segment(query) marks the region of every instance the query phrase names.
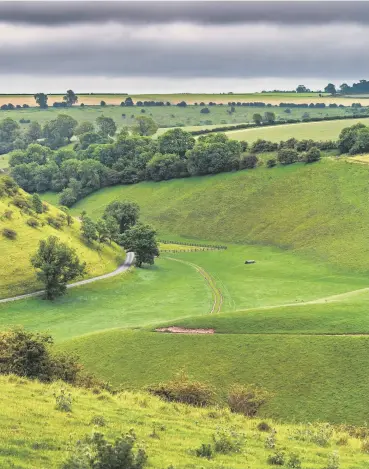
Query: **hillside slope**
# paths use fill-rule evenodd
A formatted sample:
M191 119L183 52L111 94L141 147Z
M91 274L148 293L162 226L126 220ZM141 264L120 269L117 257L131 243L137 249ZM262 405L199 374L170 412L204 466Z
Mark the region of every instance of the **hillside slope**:
M73 213L78 214L83 210L95 217L101 216L105 206L114 199L127 199L139 203L144 220L153 224L162 236L176 236L236 243L250 243L272 245L302 253L314 260L325 262L341 269L367 273L369 269L369 206L368 202L369 168L363 165L325 159L319 163L312 165L295 164L288 167L278 167L270 169L262 167L255 170L155 183L145 183L129 186L120 186L104 189L79 202L73 209Z
M49 205L49 210L45 213L38 215L34 212L27 214L15 205L13 197L5 195L0 198L0 250L1 254L0 261L0 299L40 289L41 285L36 280L35 272L30 263L30 258L36 251L40 240L52 235L56 236L76 250L81 259L87 263L88 277L97 276L104 273L112 271L122 262L124 254L118 246L104 247L100 252L84 243L79 232L80 224L76 219L71 226L64 225L61 229L57 229L47 223L48 216L55 218L63 213L54 207ZM16 232L16 239L9 239L3 235L3 229L10 229ZM39 227L31 227L26 222L31 218L35 218L39 222ZM18 194L28 197L22 190ZM7 218L4 212L12 212Z
M265 448L265 442L271 433L258 430L259 419L248 419L240 415L232 414L226 409L211 408L199 409L183 405L165 403L145 394L122 393L114 396L103 393L93 393L57 383L45 385L12 376L8 377L1 376L0 383L2 402L2 416L0 454L0 468L43 469L59 469L78 441L94 432L103 433L107 439L112 440L133 429L137 436L137 446L144 448L148 456L147 468L158 469L173 467L177 469L201 468L264 469L268 468L267 458L274 454L275 450ZM340 469L363 469L367 467L368 455L361 451L363 441L349 436L344 430L308 425L286 425L268 420L270 427L276 430L276 449L284 449L287 461L294 452L302 462L302 467L320 469L327 466L330 454L338 448L337 443L341 438L347 442L339 447ZM196 456L195 450L203 444L213 444L213 435L220 431L229 435L231 430L236 438L247 437L238 452L227 454L217 452L211 460ZM55 395L60 395L61 387L71 394L72 401L71 412L62 412L55 408ZM329 434L324 447L314 442L313 436ZM99 427L93 423L97 422L104 425ZM311 440L307 441L310 434Z

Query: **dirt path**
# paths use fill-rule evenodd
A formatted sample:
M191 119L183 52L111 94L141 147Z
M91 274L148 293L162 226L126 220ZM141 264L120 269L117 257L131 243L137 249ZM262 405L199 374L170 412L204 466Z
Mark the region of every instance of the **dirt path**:
M207 283L208 287L211 289L214 301L210 314L220 312L223 301L223 297L221 291L216 285L216 283L209 273L207 273L204 269L197 265L193 263L179 259L174 258L165 256L166 259L182 263L190 266L202 275Z
M116 276L127 270L132 266L134 259L134 253L128 252L125 262L114 271L103 275L84 280L79 281L68 285L67 288L72 288L84 285L95 282L101 280ZM44 291L39 291L33 293L15 296L10 298L0 299L0 304L29 298L35 297L40 295L44 293Z

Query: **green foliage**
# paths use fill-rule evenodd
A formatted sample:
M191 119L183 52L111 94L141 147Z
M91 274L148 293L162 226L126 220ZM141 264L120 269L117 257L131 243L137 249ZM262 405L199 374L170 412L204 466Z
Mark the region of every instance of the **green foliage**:
M272 465L283 466L285 463L285 454L283 451L279 450L276 451L276 452L268 456L267 461L268 464Z
M109 442L101 433L95 433L90 437L86 437L81 441L78 442L73 453L61 467L63 469L142 469L146 466L147 456L144 450L140 448L137 452L133 452L136 441L136 437L132 429L129 433L116 439L114 442Z
M159 250L156 238L156 231L149 225L141 224L141 223L131 227L122 234L118 243L122 244L126 252L135 252L135 265L140 268L145 263L153 266L155 257L159 257Z
M75 356L64 354L58 355L51 353L51 346L53 343L51 336L43 334L29 332L19 328L0 333L0 374L14 374L20 376L47 382L60 379L70 383L75 383L80 372L81 368Z
M204 444L203 442L199 448L195 449L195 453L197 457L200 457L208 459L212 459L214 457L214 453L211 444Z
M81 228L81 233L83 237L88 243L92 243L92 242L97 240L99 236L96 224L91 220L91 218L85 215L82 219Z
M17 236L17 232L14 230L6 227L2 229L2 235L7 238L11 240L15 240Z
M258 160L257 156L253 155L249 154L251 155L244 155L241 157L240 164L240 169L253 169L257 166L258 162Z
M271 158L267 160L266 165L269 168L275 167L277 164L277 160L275 158Z
M191 381L188 375L183 370L176 374L174 379L166 383L162 383L157 385L148 387L148 392L165 400L171 402L178 402L200 407L208 406L215 403L215 392L212 386L202 382L196 381Z
M94 124L92 122L88 121L83 121L79 123L74 132L76 136L80 136L87 133L94 132L95 130Z
M78 102L78 97L72 90L68 90L63 98L63 100L68 106L72 106L74 104Z
M135 124L132 128L133 133L137 134L141 136L150 136L156 133L158 129L158 125L157 124L151 117L143 116L138 116L135 120Z
M42 93L38 93L34 95L34 98L36 102L39 106L41 108L47 108L48 104L47 106L48 97L46 94Z
M301 460L297 453L291 453L289 456L286 466L287 468L292 469L302 469Z
M100 116L96 119L96 123L98 128L98 132L104 137L113 137L115 134L117 130L117 126L115 122L112 118L101 116Z
M119 225L119 231L122 235L124 233L137 223L139 215L139 207L136 203L128 201L123 201L115 200L106 206L103 216L104 219L112 218L116 220Z
M39 222L37 219L32 217L27 220L27 225L33 228L35 228L39 227L40 223Z
M227 397L228 404L232 412L241 413L248 417L254 417L258 412L261 407L267 402L270 397L270 393L264 389L262 389L254 385L250 385L246 386L236 384L231 387L228 393L228 399Z
M42 201L38 194L36 194L36 193L32 195L32 202L33 208L37 214L39 214L43 213L43 206Z
M327 466L324 467L324 469L340 469L340 460L339 455L337 451L333 451L335 452L330 453L328 457L328 462Z
M262 421L258 423L257 428L260 431L265 432L269 432L271 431L271 427L270 426L267 422L263 421Z
M64 390L66 389L61 389L59 393L54 393L55 401L55 409L60 411L63 412L71 412L72 410L72 395Z
M278 152L278 161L280 164L287 165L292 164L298 161L299 155L297 151L297 150L289 148L281 148Z
M39 248L37 252L31 259L32 266L37 270L37 278L44 284L45 290L45 298L51 300L66 293L67 283L85 274L86 264L80 262L75 250L60 242L58 238L54 236L50 236L47 240L41 240L39 244Z
M316 147L311 147L305 154L303 160L306 163L311 163L319 161L321 158L321 154L320 150Z
M195 140L193 136L189 133L179 128L175 128L167 131L163 134L159 136L158 140L159 144L159 149L162 154L174 154L178 155L182 158L184 158L187 151L192 149L195 145Z
M152 159L148 162L146 167L147 175L149 180L158 181L165 180L182 177L188 175L186 165L184 161L178 155L174 154L161 154L159 153L154 155Z
M350 153L351 148L353 148L356 142L357 137L359 132L367 127L361 122L359 122L351 126L343 128L339 135L338 146L340 153Z
M246 438L244 434L237 431L233 428L218 428L216 433L213 436L214 452L222 454L228 454L237 453L241 452L246 442Z

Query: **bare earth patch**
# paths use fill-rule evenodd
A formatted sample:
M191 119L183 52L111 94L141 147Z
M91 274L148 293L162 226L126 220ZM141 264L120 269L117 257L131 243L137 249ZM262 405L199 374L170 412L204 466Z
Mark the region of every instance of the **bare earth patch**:
M212 329L190 329L172 326L171 327L161 328L155 329L156 332L165 332L181 334L214 334L216 330Z

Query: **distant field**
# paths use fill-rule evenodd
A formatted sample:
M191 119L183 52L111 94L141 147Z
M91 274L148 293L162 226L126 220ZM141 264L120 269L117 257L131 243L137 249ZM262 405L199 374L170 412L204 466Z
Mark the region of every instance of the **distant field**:
M366 125L369 125L369 118L331 121L288 124L279 126L238 130L226 132L229 138L232 138L238 140L244 140L252 142L260 138L277 142L291 138L302 139L325 140L336 140L338 137L342 129L360 122Z
M203 93L193 94L187 93L167 94L83 94L76 92L79 97L79 102L88 105L94 105L99 104L102 99L108 104L119 104L126 99L127 96L131 96L134 101L142 100L168 101L175 104L183 100L190 104L203 101L207 102L211 101L219 103L227 103L230 101L241 102L258 101L275 104L282 102L317 102L334 103L347 105L348 102L360 102L365 106L368 102L369 95L356 96L334 97L324 93L320 97L318 93L305 93L301 94L293 93L253 93L209 94ZM35 105L35 101L33 95L0 95L0 105L10 103ZM62 101L63 95L55 95L51 94L49 97L49 103L58 102Z
M41 109L37 107L26 109L17 109L9 111L0 110L0 119L9 118L19 121L23 119L31 121L35 120L42 124L54 118L61 113L69 115L79 121L95 121L97 117L102 115L113 118L119 127L132 125L136 117L140 115L151 116L161 128L170 127L184 127L195 130L200 127L209 128L224 125L228 125L252 122L254 113L264 114L268 109L275 113L277 120L289 118L301 120L306 113L311 117L342 116L352 116L354 111L352 108L333 108L317 109L291 108L289 113L285 113L285 108L275 107L271 108L257 107L235 106L235 112L230 113L230 106L215 106L209 107L211 113L205 114L200 113L203 106L189 106L185 108L176 106L122 107L118 105L102 107L98 105L81 107L77 105L70 108L55 108ZM27 124L21 124L21 128L27 128Z

